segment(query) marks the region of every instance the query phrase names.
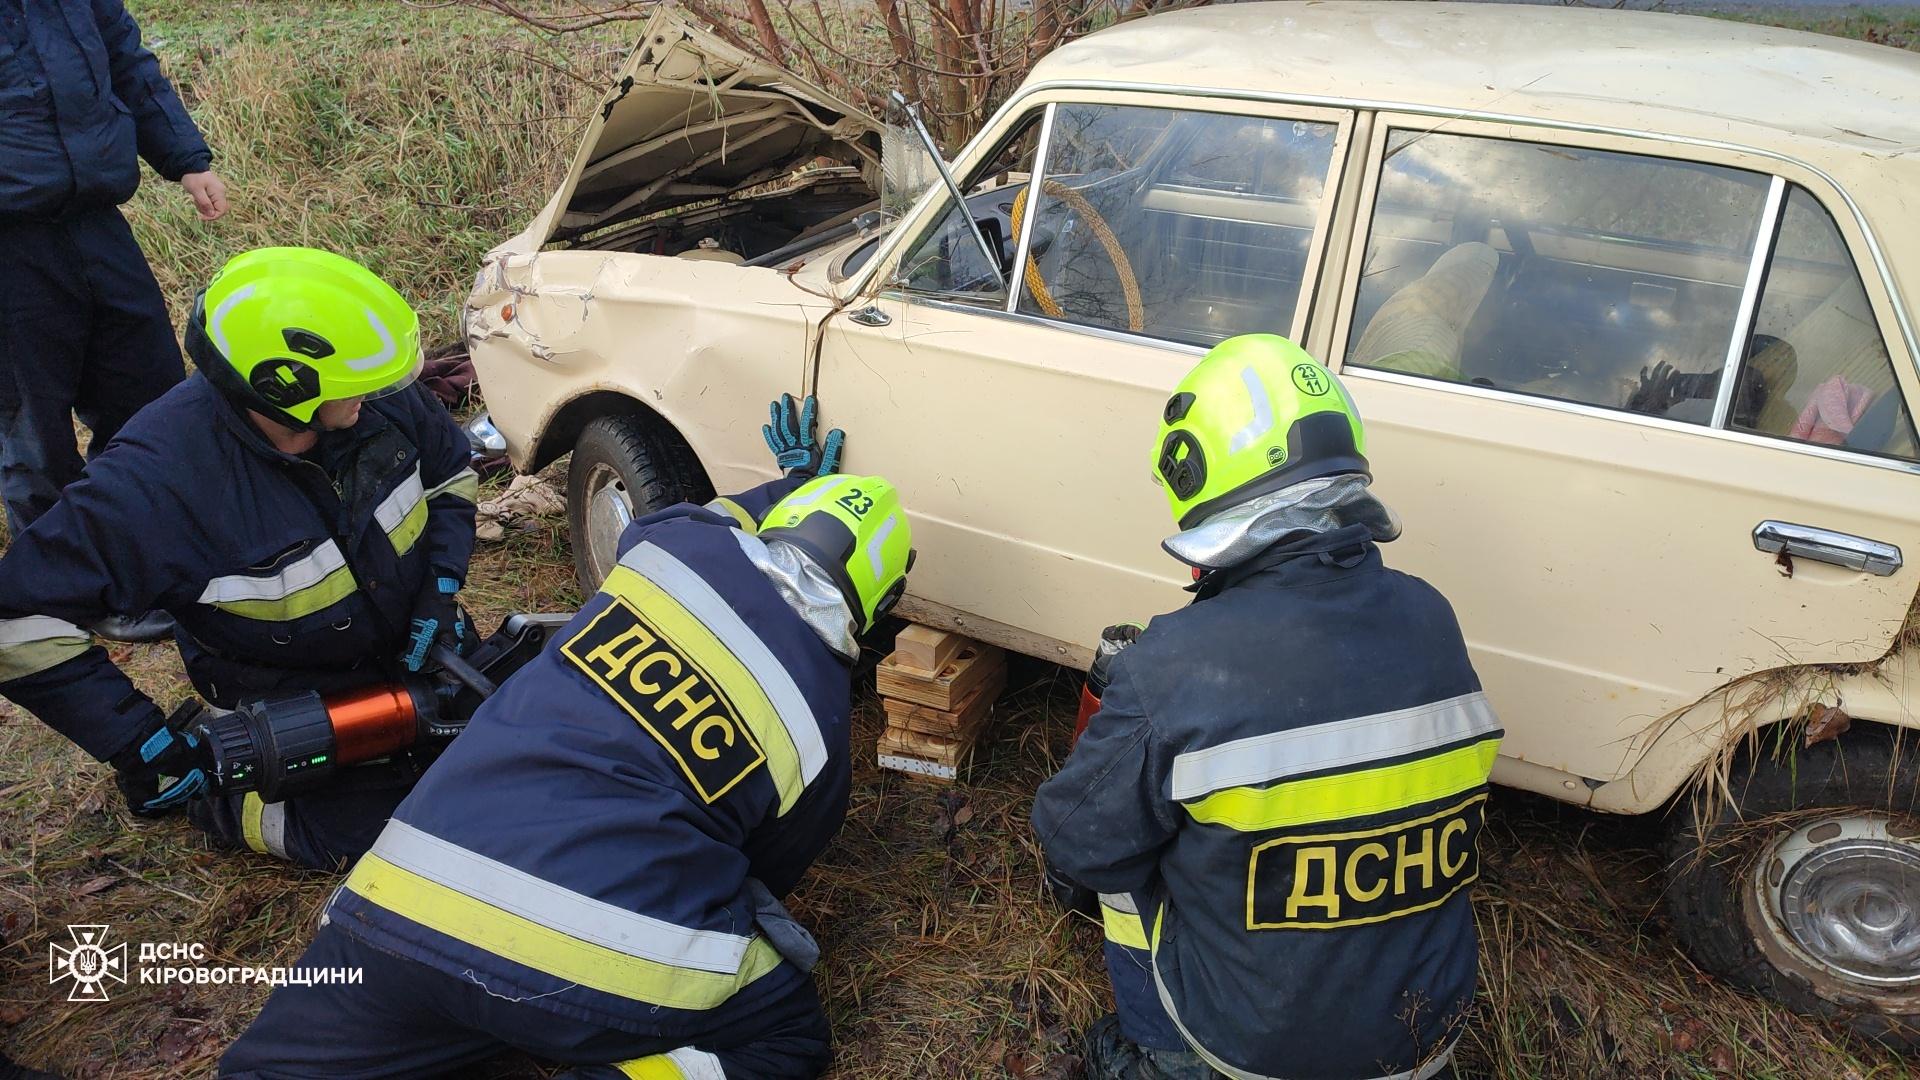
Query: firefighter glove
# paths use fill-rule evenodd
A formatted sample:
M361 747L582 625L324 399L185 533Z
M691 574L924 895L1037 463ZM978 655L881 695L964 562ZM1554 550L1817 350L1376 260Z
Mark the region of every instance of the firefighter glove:
M770 404L770 423L763 426L763 435L779 466L787 476L817 477L838 472L844 435L841 429L830 429L823 444L816 441L817 398L808 394L798 406L791 394L783 394L779 400Z
M179 808L207 788L206 774L201 766L203 757L198 738L190 733L174 730L158 710L149 706L151 716L130 745L112 758L110 763L116 772L118 785L132 813L142 817L159 817Z
M401 661L409 672L419 672L425 664L435 643L446 644L457 653L465 651L466 623L455 597L462 584L456 579L442 576L423 589L415 604Z

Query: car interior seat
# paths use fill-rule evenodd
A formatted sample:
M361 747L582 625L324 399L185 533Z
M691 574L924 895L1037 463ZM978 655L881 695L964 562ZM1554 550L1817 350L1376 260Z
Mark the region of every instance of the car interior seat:
M1359 365L1455 381L1465 381L1459 364L1463 333L1486 296L1500 265L1498 252L1485 242L1471 241L1455 245L1437 259L1424 275L1396 291L1372 316L1347 361Z

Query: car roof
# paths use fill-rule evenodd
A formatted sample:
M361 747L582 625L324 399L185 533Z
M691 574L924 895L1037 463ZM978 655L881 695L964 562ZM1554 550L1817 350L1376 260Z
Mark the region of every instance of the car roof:
M1817 145L1889 157L1920 150L1920 54L1824 35L1669 13L1498 4L1307 0L1206 6L1130 21L1059 48L1037 65L1028 83L1116 82L1491 113L1737 144L1798 158L1823 157Z

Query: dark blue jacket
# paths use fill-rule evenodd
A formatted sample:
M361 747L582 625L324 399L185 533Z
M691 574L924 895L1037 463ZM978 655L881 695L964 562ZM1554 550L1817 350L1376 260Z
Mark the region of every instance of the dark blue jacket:
M850 669L792 609L743 552L738 520L723 511L683 504L633 522L622 539L621 566L544 652L505 683L422 779L329 905L329 923L383 952L407 957L526 1005L630 1032L699 1042L700 1035L751 1022L766 1005L796 991L807 975L775 945L794 924L769 922L765 894L789 891L841 825L849 792ZM734 499L754 521L801 479L777 481Z
M1032 822L1051 862L1069 878L1104 894L1131 894L1165 1003L1192 1043L1230 1075L1352 1080L1409 1071L1452 1041L1475 988L1477 948L1469 895L1488 772L1502 734L1481 692L1452 610L1441 594L1417 578L1386 569L1362 526L1276 547L1205 582L1194 605L1154 619L1135 644L1117 655L1102 705L1060 772L1038 791Z
M220 706L278 691L335 689L392 676L417 595L440 575L463 581L473 546L477 484L464 435L439 403L420 386L366 403L354 429L326 433L311 460L282 453L198 373L135 415L76 483L0 556L0 691L103 761L125 747L155 708L78 628L112 613L165 609L175 618L184 663L200 694Z
M141 46L139 28L120 0L0 0L0 220L10 217L52 218L68 211L116 205L133 197L139 178L136 152L168 181L209 168L212 154L151 52Z

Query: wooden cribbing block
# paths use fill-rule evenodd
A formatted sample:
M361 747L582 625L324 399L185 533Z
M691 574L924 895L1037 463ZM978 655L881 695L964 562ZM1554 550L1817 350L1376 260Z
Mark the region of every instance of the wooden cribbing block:
M997 671L1004 671L1004 655L999 648L968 641L931 677L896 663L897 654L884 659L876 668L876 683L878 691L883 697L907 701L945 711L953 711L977 688Z
M928 678L934 677L970 640L956 633L914 623L896 635L894 651L891 658L899 669L908 670Z
M980 684L956 710L947 711L896 699L882 699L889 730L898 729L949 738L969 738L977 734L1006 683L1005 667L1001 667Z

